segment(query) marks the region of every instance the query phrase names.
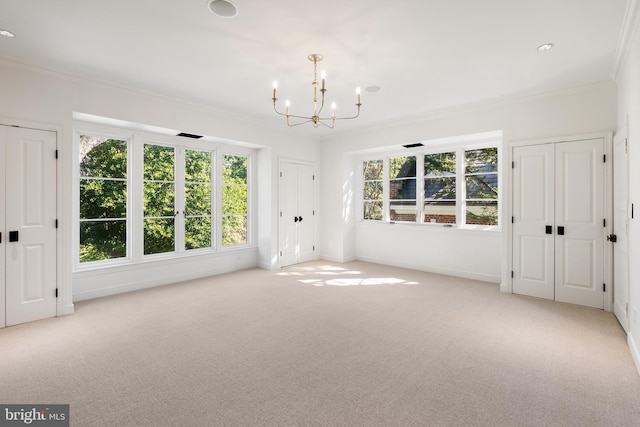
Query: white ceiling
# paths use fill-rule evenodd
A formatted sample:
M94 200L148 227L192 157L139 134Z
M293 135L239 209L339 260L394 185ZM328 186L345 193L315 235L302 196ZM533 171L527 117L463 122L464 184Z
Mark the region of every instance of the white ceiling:
M325 58L318 67L327 71L327 99L338 104L338 113L348 115L355 111L354 87L381 86L379 93L363 92L361 119L339 123L334 131L352 130L375 123L490 99L539 93L611 80L611 73L628 0L415 0L393 1L371 0L274 0L230 0L240 9L237 17L230 19L218 18L208 10L206 0L3 0L0 5L0 28L15 32L16 39L0 38L0 59L25 64L197 103L284 127L284 120L272 113L272 80L279 80L279 99L292 101L292 113L311 113L313 65L306 59L309 53L322 53ZM551 41L556 47L549 52L538 52L535 47Z

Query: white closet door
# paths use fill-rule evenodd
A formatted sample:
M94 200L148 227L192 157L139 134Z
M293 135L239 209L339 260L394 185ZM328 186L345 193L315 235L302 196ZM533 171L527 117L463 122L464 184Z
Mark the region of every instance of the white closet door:
M603 290L604 276L604 182L603 141L599 139L556 144L556 268L555 276L556 300L603 309L604 307L604 294Z
M5 147L5 185L6 189L5 220L3 243L5 247L6 272L5 276L6 298L6 325L11 325L56 316L56 165L55 161L56 133L22 128L8 128L6 132Z
M514 216L513 235L513 292L548 299L554 299L554 172L554 146L549 144L514 148L514 168L513 211Z
M314 259L314 247L315 243L314 234L315 225L314 198L314 168L310 165L282 162L280 166L279 201L280 208L279 229L279 241L280 263L281 267Z

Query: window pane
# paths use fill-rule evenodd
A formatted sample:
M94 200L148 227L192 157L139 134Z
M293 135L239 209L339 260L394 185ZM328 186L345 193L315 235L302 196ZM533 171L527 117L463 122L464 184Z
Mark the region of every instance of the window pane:
M116 220L112 221L80 221L80 254L79 258L81 263L95 261L126 257L126 220Z
M211 182L211 153L207 152L192 150L185 150L185 182Z
M425 179L425 199L451 199L455 201L456 197L456 181L455 177L450 178L441 178L431 178Z
M383 160L375 160L373 161L367 161L363 162L363 176L364 180L381 180L383 177Z
M175 199L174 184L172 183L160 182L144 182L144 217L156 217L169 216L173 217L175 213Z
M465 153L466 167L465 171L467 174L472 173L477 173L498 172L498 163L497 148L495 147L483 149L466 151Z
M364 214L363 218L366 220L383 220L383 202L364 202Z
M185 184L185 215L189 216L200 215L211 215L211 184Z
M174 181L174 149L171 147L157 146L159 145L144 144L144 180L170 181Z
M410 156L406 157L399 157L390 159L390 179L401 178L416 177L416 160L415 156Z
M195 218L185 218L185 247L188 251L190 249L207 248L211 246L211 217L197 217Z
M247 242L247 216L226 216L222 218L222 244L226 246L227 245L239 244Z
M407 199L412 200L416 199L416 179L406 179L404 180L390 180L390 199L395 200Z
M429 201L424 203L424 223L435 223L456 224L456 204L455 200L448 201Z
M448 176L455 176L456 170L456 159L455 152L448 152L446 153L440 153L425 155L424 158L424 173L425 177Z
M466 176L466 199L496 199L498 196L498 174L483 174L481 175Z
M81 135L79 144L80 158L80 176L89 177L116 178L127 178L127 142L122 140L112 139L86 135Z
M371 182L365 182L364 187L363 196L364 200L383 200L383 185L382 181L373 181Z
M390 221L406 221L415 222L417 217L417 211L415 201L400 201L391 203L390 208Z
M175 226L173 217L164 219L144 219L144 255L168 252L173 252L175 249L174 239L175 233Z
M127 194L127 182L118 180L86 179L80 179L80 219L115 218L126 218Z
M487 200L485 201L467 201L466 208L466 224L483 225L498 225L498 205L497 200Z
M223 182L229 184L247 184L247 156L223 155Z
M222 188L222 194L223 198L222 203L222 210L223 214L247 214L247 187L244 185L224 185Z

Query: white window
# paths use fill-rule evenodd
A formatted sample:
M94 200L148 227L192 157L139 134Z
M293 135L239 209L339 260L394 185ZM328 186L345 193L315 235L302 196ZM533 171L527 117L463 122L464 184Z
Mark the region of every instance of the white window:
M412 151L412 155L392 155L362 160L362 209L361 214L363 220L465 226L491 227L499 225L499 192L498 149L497 145L485 146L466 146L459 144L457 147L439 150ZM383 214L385 206L389 207L385 215Z
M82 123L77 126L85 130L76 132L79 161L76 174L76 191L78 203L74 206L76 221L74 253L76 271L139 262L145 259L162 258L214 252L223 248L251 244L250 234L251 214L250 206L251 174L250 166L252 150L240 148L232 154L233 147L227 144L188 141L163 135L137 133L132 130L106 127Z
M127 140L82 133L79 138L79 263L87 263L128 257L128 246L129 212L127 198L129 177L128 179L129 145Z

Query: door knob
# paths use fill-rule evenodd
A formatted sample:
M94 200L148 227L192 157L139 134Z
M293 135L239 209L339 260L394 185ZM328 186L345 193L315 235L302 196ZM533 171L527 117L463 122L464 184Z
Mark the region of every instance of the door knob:
M303 219L300 215L298 218L299 223L300 221L301 223Z
M19 232L17 231L10 231L9 234L9 242L18 242L19 240Z
M298 217L296 216L294 216L294 222L298 222Z
M558 235L564 235L565 229L564 231L564 226L558 226Z
M553 226L547 225L545 228L546 235L547 234L553 234L552 227Z

